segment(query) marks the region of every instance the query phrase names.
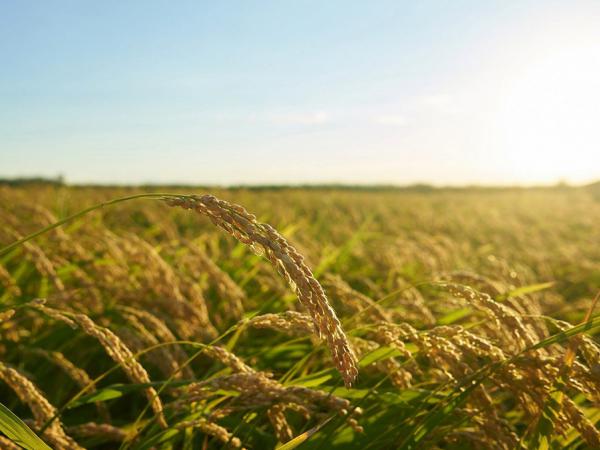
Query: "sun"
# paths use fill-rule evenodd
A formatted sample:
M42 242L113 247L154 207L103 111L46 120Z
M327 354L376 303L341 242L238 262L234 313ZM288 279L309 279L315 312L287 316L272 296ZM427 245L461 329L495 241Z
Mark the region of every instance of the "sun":
M558 40L552 44L531 48L525 52L528 57L506 71L501 83L503 87L497 94L497 106L496 129L499 147L514 177L531 183L552 182L562 179L572 182L583 182L600 177L600 51L599 40L587 40L573 31L572 38Z

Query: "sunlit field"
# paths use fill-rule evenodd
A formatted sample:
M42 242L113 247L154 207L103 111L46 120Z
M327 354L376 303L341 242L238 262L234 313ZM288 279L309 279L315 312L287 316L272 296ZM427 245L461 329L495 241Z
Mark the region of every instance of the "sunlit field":
M600 288L600 191L593 188L392 190L344 189L152 189L166 196L144 196L100 207L51 229L49 225L94 205L145 192L133 189L42 186L0 187L0 422L0 448L131 449L305 448L310 449L435 449L600 448L600 351L595 336L600 329L592 304ZM22 238L47 228L29 241Z

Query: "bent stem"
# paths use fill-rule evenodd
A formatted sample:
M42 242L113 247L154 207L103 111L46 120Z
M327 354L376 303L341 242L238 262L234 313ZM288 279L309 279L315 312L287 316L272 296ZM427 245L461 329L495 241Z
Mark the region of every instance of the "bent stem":
M24 237L0 249L0 255L7 253L17 247L37 237L63 225L73 220L99 209L119 203L131 200L143 198L185 197L188 197L184 195L167 193L144 193L115 199L100 203L89 207L83 210L73 214Z

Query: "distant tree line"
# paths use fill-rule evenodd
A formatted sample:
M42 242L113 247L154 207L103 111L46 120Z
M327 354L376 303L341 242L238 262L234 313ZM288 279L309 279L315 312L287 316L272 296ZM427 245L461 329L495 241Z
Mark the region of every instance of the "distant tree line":
M158 183L130 184L108 184L84 183L68 184L63 176L53 177L28 177L0 178L0 186L20 186L37 185L87 187L101 189L119 188L144 189L144 190L161 188L186 189L212 189L217 188L233 190L264 191L291 190L335 190L364 191L403 191L423 193L434 192L442 190L456 192L526 190L537 189L545 190L549 189L556 190L570 189L574 187L563 181L553 185L524 187L520 186L467 185L463 186L435 186L423 183L418 183L407 185L379 184L344 184L340 183L302 184L228 185L230 186L220 185ZM600 197L600 181L581 187Z
M63 186L66 184L63 176L58 176L54 178L42 177L26 177L4 178L0 178L0 185L16 186L37 185L42 185Z

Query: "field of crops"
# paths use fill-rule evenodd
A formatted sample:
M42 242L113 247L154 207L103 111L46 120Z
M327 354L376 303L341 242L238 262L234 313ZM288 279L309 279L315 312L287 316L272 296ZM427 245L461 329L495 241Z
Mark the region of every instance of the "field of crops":
M600 349L594 336L600 329L592 307L600 285L600 199L591 188L557 188L521 190L392 190L292 189L183 191L164 196L144 196L103 206L26 241L22 238L96 204L143 193L139 190L52 186L0 187L0 431L0 448L123 449L309 448L314 449L439 449L600 448Z

